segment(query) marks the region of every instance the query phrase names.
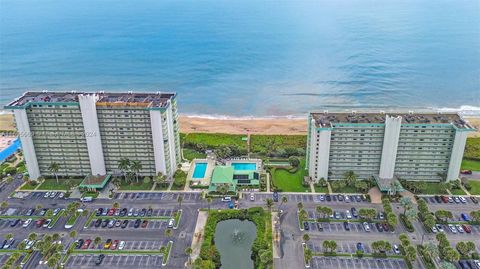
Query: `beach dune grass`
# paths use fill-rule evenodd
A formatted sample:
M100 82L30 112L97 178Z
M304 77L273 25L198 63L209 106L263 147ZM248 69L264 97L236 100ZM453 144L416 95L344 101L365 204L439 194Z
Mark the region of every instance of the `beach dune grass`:
M231 134L213 133L190 133L188 134L184 134L180 137L183 139L182 143L186 148L190 144L201 144L205 145L208 149L214 149L222 145L235 146L240 149L247 150L247 142L241 139L246 135Z
M273 185L277 188L284 192L309 192L310 188L302 185L303 180L307 173L305 169L305 160L302 158L300 164L297 170L293 173L283 168L279 168L273 169Z
M184 148L183 151L183 158L187 160L191 161L194 159L202 159L206 158L206 154L204 153L199 152L195 150L187 148Z

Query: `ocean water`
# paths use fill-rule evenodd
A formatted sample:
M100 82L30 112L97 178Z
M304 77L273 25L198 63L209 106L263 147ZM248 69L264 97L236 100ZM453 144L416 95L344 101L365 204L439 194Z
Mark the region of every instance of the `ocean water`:
M0 0L0 104L3 105L26 90L94 90L178 91L180 112L186 114L208 114L234 116L265 116L300 115L313 110L342 110L367 108L394 109L429 108L448 110L462 109L467 113L480 113L480 0L313 0L309 1L213 0L146 0L128 1L106 0L48 0L42 1Z

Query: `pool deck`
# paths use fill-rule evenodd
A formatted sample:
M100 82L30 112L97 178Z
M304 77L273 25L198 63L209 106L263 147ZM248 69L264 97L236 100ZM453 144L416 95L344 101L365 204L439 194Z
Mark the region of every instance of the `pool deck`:
M196 182L200 182L200 185L209 186L210 184L210 180L213 170L215 166L215 160L206 158L208 159L195 159L193 160L188 173L187 176L187 186L189 186L189 181ZM207 166L204 177L201 179L197 178L193 178L194 171L196 166L196 163L207 163Z
M233 162L234 163L255 163L256 165L256 171L261 171L262 169L262 160L260 159L239 158L238 158L233 158L231 159L226 161L226 166L231 166Z

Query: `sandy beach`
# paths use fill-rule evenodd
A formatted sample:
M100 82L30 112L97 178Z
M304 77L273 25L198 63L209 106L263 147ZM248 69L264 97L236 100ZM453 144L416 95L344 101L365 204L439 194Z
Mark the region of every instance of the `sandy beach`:
M197 132L206 133L219 133L242 134L249 132L252 134L274 134L297 135L306 134L307 123L306 119L298 118L280 118L233 118L231 119L191 116L179 115L180 125L180 129L182 133L193 133ZM15 130L13 118L13 114L0 114L0 130ZM480 130L480 117L464 117L478 130ZM480 131L478 131L470 134L471 137L480 137Z

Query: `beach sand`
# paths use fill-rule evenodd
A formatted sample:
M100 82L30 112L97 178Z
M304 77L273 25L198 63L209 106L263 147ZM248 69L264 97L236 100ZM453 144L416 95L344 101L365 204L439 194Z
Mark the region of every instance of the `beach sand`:
M228 119L212 118L180 115L179 117L180 125L180 131L183 133L193 133L197 132L204 133L218 133L241 134L246 134L248 131L252 134L273 134L296 135L305 135L307 127L307 120L300 118L280 118L248 118ZM0 114L0 130L15 130L13 118L13 114ZM470 137L480 137L480 117L465 117L477 130L477 132L470 133Z

